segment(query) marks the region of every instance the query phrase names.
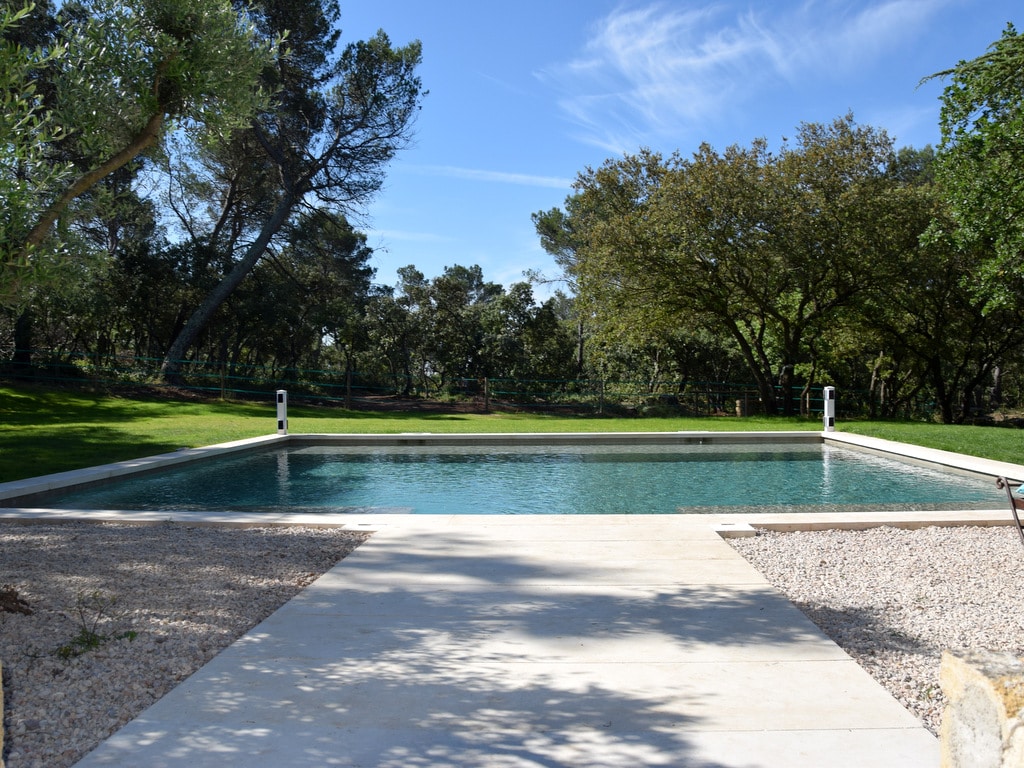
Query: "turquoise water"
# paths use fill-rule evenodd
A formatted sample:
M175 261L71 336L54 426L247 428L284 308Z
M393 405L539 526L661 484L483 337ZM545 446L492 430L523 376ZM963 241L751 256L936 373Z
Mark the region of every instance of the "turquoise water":
M682 512L785 511L950 509L997 508L1006 501L990 479L944 472L853 450L821 445L756 445L663 446L585 446L434 448L347 448L324 446L287 448L201 462L46 499L46 506L74 509L170 510L232 510L246 512L378 512L436 514L645 514Z

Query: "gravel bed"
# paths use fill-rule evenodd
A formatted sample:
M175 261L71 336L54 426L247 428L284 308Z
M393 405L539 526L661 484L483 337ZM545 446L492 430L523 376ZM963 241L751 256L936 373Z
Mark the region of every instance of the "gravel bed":
M906 530L885 527L862 531L774 532L760 531L756 537L729 541L739 552L932 731L937 735L945 700L939 685L940 660L943 649L981 648L1024 656L1024 603L1021 599L1019 577L1024 561L1024 549L1014 528L955 527Z
M61 768L71 765L365 541L368 535L334 528L297 527L221 528L170 523L142 526L118 524L72 523L22 525L0 521L0 589L12 608L24 601L32 613L0 611L0 659L3 669L5 743L3 757L8 768ZM97 642L86 650L83 633L90 633Z

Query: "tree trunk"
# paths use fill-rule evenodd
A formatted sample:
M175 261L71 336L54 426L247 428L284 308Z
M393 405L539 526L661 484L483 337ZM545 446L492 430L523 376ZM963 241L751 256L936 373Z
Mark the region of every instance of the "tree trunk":
M880 378L880 372L884 354L880 352L879 356L873 364L869 389L869 416L873 419L877 417L879 404L884 404L885 381Z
M166 352L161 368L161 376L168 384L179 384L181 379L181 363L187 350L206 327L217 310L252 270L266 250L271 240L289 218L297 199L291 195L284 195L271 216L265 223L257 239L251 244L243 258L225 275L188 319Z
M727 327L737 344L750 372L754 376L760 398L765 415L775 415L777 411L777 397L773 381L770 377L770 373L760 366L750 343L740 329L731 323Z
M26 307L18 316L14 325L14 351L12 360L14 367L14 373L17 378L30 378L32 369L32 355L34 343L33 332L33 315L31 307Z
M790 416L794 415L794 409L792 393L794 377L794 368L792 364L783 364L778 381L779 385L780 395L782 399L782 412L784 416Z
M954 423L954 410L952 400L953 395L949 392L943 377L941 362L936 360L932 360L929 365L929 371L931 375L937 403L940 409L941 419L942 423L946 424L950 424Z
M95 169L84 174L75 181L47 208L43 211L36 223L26 237L18 256L25 258L31 249L41 244L60 215L73 200L91 188L102 179L121 168L158 142L162 134L164 123L164 113L161 109L151 116L143 128L126 146Z
M994 365L992 372L992 384L989 393L990 407L994 410L1002 406L1002 370L1000 365Z
M583 376L585 362L585 342L584 327L582 319L577 319L577 336L576 365L576 378L580 380Z
M816 358L811 364L811 369L800 395L800 415L807 418L810 414L810 396L816 377Z

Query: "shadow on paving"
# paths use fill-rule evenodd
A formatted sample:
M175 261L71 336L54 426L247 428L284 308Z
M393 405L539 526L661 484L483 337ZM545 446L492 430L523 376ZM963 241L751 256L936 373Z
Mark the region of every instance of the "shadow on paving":
M803 601L795 601L795 605L823 632L850 654L860 658L877 655L879 651L913 655L920 655L934 658L937 669L943 648L964 647L961 634L951 627L947 641L941 647L912 633L891 620L892 609L870 606L853 607L847 606L840 608ZM1014 648L1005 649L1011 654L1020 655L1024 650L1024 644ZM994 622L1000 618L993 615Z
M749 728L749 714L777 710L770 692L729 684L743 695L720 692L708 664L692 664L756 646L767 660L784 658L786 643L815 643L821 636L794 607L771 590L645 583L613 562L533 558L518 547L516 553L472 555L480 540L451 535L371 542L224 653L183 686L189 691L173 706L198 713L176 734L154 713L136 724L151 744L187 763L211 753L226 761L287 750L292 765L455 766L680 765L722 768L724 764L704 759L693 740L695 731L707 731L710 718L720 731L723 717L737 730ZM836 658L830 643L818 643L822 659Z

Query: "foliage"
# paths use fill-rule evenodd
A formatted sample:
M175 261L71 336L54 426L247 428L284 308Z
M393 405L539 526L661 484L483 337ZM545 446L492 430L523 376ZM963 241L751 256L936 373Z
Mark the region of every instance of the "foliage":
M903 259L915 246L918 232L900 218L893 182L882 172L894 155L885 132L859 126L848 116L829 125L808 124L800 127L795 145L773 155L761 139L747 148L733 146L721 154L705 144L688 160L675 155L667 160L646 151L582 173L562 218L549 213L537 218L545 244L570 242L572 257L562 260L579 286L581 301L606 336L622 337L631 327L635 346L655 345L680 328L703 329L732 342L757 384L768 412L776 411L776 383L788 392L800 364L816 371L821 349L815 342L830 322L878 279L878 265ZM794 404L785 397L778 407L787 414ZM562 237L550 232L561 226Z
M297 26L298 34L290 37L293 47L276 68L264 72L265 83L277 89L270 105L228 143L198 158L185 158L175 184L185 195L177 210L195 246L207 247L220 254L216 283L204 293L165 351L163 377L171 383L180 378L180 361L207 328L219 307L229 298L286 231L300 209L316 206L334 215L357 212L382 185L387 164L408 141L423 90L416 72L422 55L419 41L395 48L382 31L369 40L350 43L335 57L337 6L335 2L312 0L298 4L266 0L253 9L265 34L282 34L288 24ZM196 221L192 211L208 209L207 221ZM215 203L211 210L201 202L212 197Z
M952 226L937 226L938 233L948 232L967 250L991 250L983 266L981 277L993 303L1011 303L1017 301L1024 286L1024 39L1010 23L1001 36L983 55L932 76L951 80L943 93L940 124L942 136L938 177L946 187L953 216Z
M53 226L73 201L144 153L157 149L167 133L177 130L197 141L221 139L248 119L266 98L257 86L257 77L274 58L277 41L258 42L250 22L226 0L80 0L64 5L53 36L40 48L28 49L12 41L5 33L28 14L6 10L0 18L5 37L0 92L6 95L2 142L4 228L0 264L5 306L24 305L32 285L44 281L48 263L70 258Z
M395 387L407 396L413 387L432 394L457 391L461 381L489 378L568 378L572 373L573 342L556 310L555 299L536 305L529 283L514 283L507 291L499 285L485 281L480 267L450 266L430 281L411 265L399 270L401 278L398 295L382 295L372 302L372 312L367 318L371 337L389 362L389 376L403 384Z
M273 62L280 39L259 40L252 21L223 0L76 0L63 8L63 31L60 37L68 52L52 75L60 120L75 136L77 152L87 158L108 158L132 143L156 115L165 131L182 131L199 144L224 142L233 130L247 125L252 116L267 103L268 91L259 87L258 76Z
M69 162L51 162L46 148L64 137L64 130L44 103L37 79L38 73L66 54L62 46L43 47L26 45L17 38L33 9L31 3L19 8L7 3L0 11L0 149L0 244L0 289L0 306L15 306L23 301L29 285L40 279L47 266L45 259L31 260L10 246L24 242L33 216L44 203L49 192L62 186L71 176L73 169Z
M1002 369L1024 341L1024 317L1019 302L990 305L986 295L974 291L970 280L985 260L979 248L935 237L933 232L915 252L915 257L898 264L865 296L863 326L868 327L897 368L919 387L929 389L943 423L956 423L999 404L984 395L999 385ZM948 215L931 184L904 190L902 212L907 215L915 209L923 227L929 222L946 223Z
M78 633L72 640L57 649L57 655L66 660L96 649L111 640L125 639L134 640L138 633L131 630L115 633L100 630L121 617L116 613L117 596L94 589L91 593L79 592L76 601L76 613Z
M8 1L0 12L0 137L2 145L0 236L9 249L0 278L0 347L19 376L73 369L73 376L148 381L156 359L167 379L231 393L231 381L249 375L301 385L323 397L367 391L451 398L496 394L527 404L542 390L573 406L607 395L644 414L668 407L731 412L734 393L758 413L809 413L815 388L830 382L873 415L964 421L1024 401L1024 270L1021 265L1021 41L1011 26L985 56L946 71L942 150L895 148L885 132L844 117L827 124L805 124L775 151L763 139L719 151L705 144L689 157L641 151L584 170L563 206L533 215L537 235L563 274L502 287L487 280L479 266L453 265L429 278L410 264L395 288L373 284L372 253L357 225L363 205L381 186L389 162L408 143L424 92L418 76L421 45L393 46L385 34L342 46L336 0L128 0L80 0L64 3L59 18L50 0L30 8ZM569 291L536 301L536 284L556 282ZM219 37L233 53L230 72L216 66ZM38 245L17 251L33 231L46 233ZM56 222L32 228L57 210Z
M777 154L762 140L718 152L705 144L690 158L660 156L645 150L582 172L564 208L535 214L534 223L543 244L578 290L577 310L586 328L589 364L601 370L623 365L647 372L652 382L698 362L734 374L739 361L756 384L766 412L794 413L798 401L789 395L802 386L801 409L812 386L837 382L846 390L869 389L872 409L885 416L904 411L925 396L944 422L968 419L995 397L1008 370L1020 370L1020 296L994 310L990 292L979 291L973 277L986 260L985 249L941 232L954 230L944 190L937 185L932 149L895 151L885 131L857 125L849 115L826 125L805 123Z

